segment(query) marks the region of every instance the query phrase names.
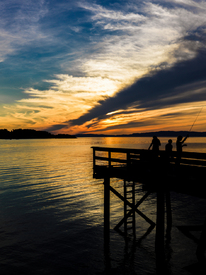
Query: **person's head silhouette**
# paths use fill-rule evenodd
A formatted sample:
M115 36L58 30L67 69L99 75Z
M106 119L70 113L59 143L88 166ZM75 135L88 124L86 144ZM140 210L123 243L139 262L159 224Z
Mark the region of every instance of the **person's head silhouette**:
M180 134L177 138L178 141L181 141L182 140L182 136Z

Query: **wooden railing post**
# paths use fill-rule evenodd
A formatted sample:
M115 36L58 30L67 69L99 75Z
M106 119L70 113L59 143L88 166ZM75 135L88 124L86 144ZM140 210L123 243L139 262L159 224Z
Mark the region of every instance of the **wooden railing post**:
M130 158L130 152L127 152L127 167L129 168L131 163Z
M109 157L108 162L109 162L108 165L109 163L109 168L111 168L111 151L109 149L108 154L108 159Z
M93 172L94 174L95 164L95 151L96 151L94 147L93 150Z

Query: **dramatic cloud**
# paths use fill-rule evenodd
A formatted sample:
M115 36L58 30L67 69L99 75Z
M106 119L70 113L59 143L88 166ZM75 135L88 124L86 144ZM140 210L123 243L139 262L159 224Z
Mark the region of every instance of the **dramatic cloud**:
M124 109L136 106L140 109L159 109L182 103L192 102L205 101L206 99L206 51L203 50L198 53L196 57L191 60L180 62L168 69L162 69L152 75L143 77L131 86L123 90L114 96L103 101L99 101L99 104L84 115L71 122L74 124L82 124L94 118L100 117L110 112L120 109Z
M83 132L104 132L119 133L124 130L129 132L141 130L161 129L181 127L180 120L185 127L190 124L198 108L205 104L206 63L205 50L206 21L205 17L206 5L205 1L186 1L180 0L156 1L120 1L116 2L106 1L76 1L71 3L67 1L49 1L37 0L35 4L31 1L18 1L10 0L0 2L1 11L0 26L1 45L0 56L0 79L1 83L0 98L0 116L2 121L2 127L9 128L22 127L74 133ZM200 123L197 125L199 130L205 130L203 120L205 115L203 110ZM179 118L180 113L184 119Z

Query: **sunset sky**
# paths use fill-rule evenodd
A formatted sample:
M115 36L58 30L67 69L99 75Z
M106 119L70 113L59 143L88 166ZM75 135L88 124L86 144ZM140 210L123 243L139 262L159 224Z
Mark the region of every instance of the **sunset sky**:
M0 129L12 130L17 128L43 130L58 133L76 134L80 133L129 134L137 132L142 132L166 130L189 130L198 114L198 118L193 128L194 131L206 131L206 63L206 1L178 0L159 0L155 1L127 0L112 1L104 0L6 0L0 0Z

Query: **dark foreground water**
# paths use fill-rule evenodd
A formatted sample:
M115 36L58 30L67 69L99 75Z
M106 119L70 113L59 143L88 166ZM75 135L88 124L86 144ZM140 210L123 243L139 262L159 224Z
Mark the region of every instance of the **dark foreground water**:
M133 244L132 239L126 244L124 239L112 229L123 216L123 203L116 197L111 194L111 239L109 247L109 255L104 255L103 222L103 187L102 180L93 180L92 175L92 151L91 146L109 146L114 147L147 148L150 142L150 138L77 138L79 139L51 140L0 140L0 274L35 274L39 275L44 274L121 274L156 274L155 235L155 229L138 244L138 241L148 229L148 224L140 217L136 218L137 241ZM183 275L196 274L194 275L205 274L199 267L195 252L197 245L194 240L199 237L201 231L192 231L193 239L188 237L179 230L178 226L197 226L202 224L206 216L206 200L172 193L173 226L171 233L171 240L166 239L165 246L165 254L167 270L166 274ZM156 195L152 193L139 209L155 222L156 218ZM206 138L190 138L186 150L191 151L206 152ZM112 184L121 192L123 183L113 179ZM162 149L167 141L166 137L162 138ZM144 193L139 185L139 196L140 198Z

